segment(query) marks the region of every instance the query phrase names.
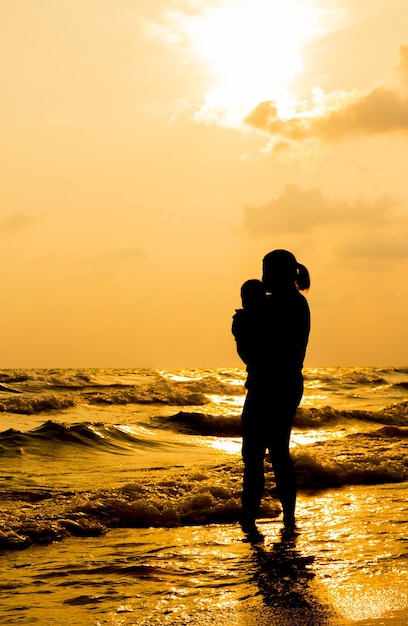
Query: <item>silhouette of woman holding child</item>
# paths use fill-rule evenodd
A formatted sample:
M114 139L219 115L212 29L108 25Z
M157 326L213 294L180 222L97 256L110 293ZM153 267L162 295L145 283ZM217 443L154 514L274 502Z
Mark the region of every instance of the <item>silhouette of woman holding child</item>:
M262 281L254 280L246 281L241 289L243 308L236 312L233 319L232 331L236 340L238 353L247 366L247 394L242 414L242 430L243 438L242 453L244 464L241 522L242 530L250 535L259 534L255 523L264 490L264 456L268 449L274 472L278 497L282 505L284 526L289 529L295 528L296 477L289 451L289 442L294 417L303 393L303 381L302 370L310 329L310 314L307 300L300 292L310 287L309 273L305 266L299 264L293 254L285 250L275 250L264 256Z

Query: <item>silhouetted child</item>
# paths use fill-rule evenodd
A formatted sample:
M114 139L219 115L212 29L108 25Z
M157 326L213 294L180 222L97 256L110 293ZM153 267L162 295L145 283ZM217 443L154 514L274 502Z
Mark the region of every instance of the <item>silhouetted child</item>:
M260 337L261 320L263 316L266 302L266 295L265 288L261 280L255 279L251 279L244 282L241 288L242 309L237 309L235 315L233 316L232 331L236 341L238 354L245 364L248 366L251 362L253 355L258 353Z

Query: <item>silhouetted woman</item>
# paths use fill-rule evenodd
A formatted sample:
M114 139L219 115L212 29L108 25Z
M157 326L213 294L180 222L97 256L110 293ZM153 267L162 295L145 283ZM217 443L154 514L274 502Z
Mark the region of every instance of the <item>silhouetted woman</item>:
M284 250L274 250L263 258L263 284L267 293L264 305L259 313L255 336L254 329L241 327L235 335L238 351L241 341L247 346L249 337L261 338L252 341L252 347L244 352L248 375L246 385L248 390L242 414L243 436L242 452L244 465L241 524L244 532L257 533L255 522L264 490L264 456L268 449L274 472L278 496L282 505L285 528L293 528L295 524L296 480L294 468L289 452L289 442L294 416L303 394L303 381L302 370L310 329L310 314L307 301L300 291L309 289L310 283L308 270L297 262L293 254Z

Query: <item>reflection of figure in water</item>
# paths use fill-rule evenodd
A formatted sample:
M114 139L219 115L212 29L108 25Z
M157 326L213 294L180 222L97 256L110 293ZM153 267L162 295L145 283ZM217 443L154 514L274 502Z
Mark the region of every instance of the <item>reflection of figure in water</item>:
M264 257L262 282L267 295L258 300L258 305L250 310L246 306L234 315L233 331L237 344L238 353L246 364L248 374L246 384L248 390L242 415L244 472L242 502L241 525L244 531L252 534L257 532L255 522L264 490L264 458L268 449L274 472L278 496L282 505L285 528L293 528L295 524L296 480L294 468L289 452L289 441L293 420L303 392L302 368L310 329L310 315L307 301L299 291L309 289L310 283L309 274L306 268L297 262L293 254L284 250L275 250Z
M273 612L269 623L281 626L326 626L340 623L338 617L328 604L324 596L319 589L319 585L314 583L315 574L311 568L315 558L311 555L303 555L296 547L297 534L289 533L285 530L282 534L281 540L265 548L259 543L254 545L253 557L256 565L255 578L266 605L270 607Z

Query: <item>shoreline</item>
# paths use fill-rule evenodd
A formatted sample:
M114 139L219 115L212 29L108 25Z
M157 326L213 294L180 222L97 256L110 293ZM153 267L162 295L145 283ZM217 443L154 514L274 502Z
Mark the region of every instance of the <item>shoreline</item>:
M371 597L366 598L365 615L352 614L353 607L362 609L362 594L352 579L329 577L321 562L322 554L309 555L310 547L307 529L301 530L292 537L284 536L281 520L258 520L259 527L265 538L263 543L252 544L247 541L238 524L217 524L166 529L115 529L100 537L72 538L46 546L37 546L21 552L0 555L1 588L9 591L0 599L0 612L10 625L21 623L61 624L69 611L70 626L101 626L105 624L128 626L299 626L405 626L408 622L408 603L400 610L392 607L388 588L383 590L391 606L379 612L379 603L370 605ZM372 596L378 592L371 585ZM344 562L348 569L353 563Z

